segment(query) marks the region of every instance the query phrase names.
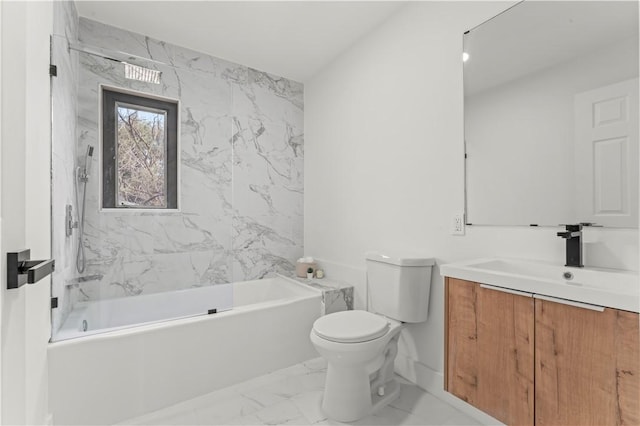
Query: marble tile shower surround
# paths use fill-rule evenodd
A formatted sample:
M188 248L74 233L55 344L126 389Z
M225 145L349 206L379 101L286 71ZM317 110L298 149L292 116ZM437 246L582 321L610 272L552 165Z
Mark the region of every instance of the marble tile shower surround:
M292 274L295 260L303 254L303 88L302 84L90 20L80 18L79 23L79 42L113 51L122 51L163 63L139 61L130 62L162 71L161 84L157 85L124 79L123 64L85 53L79 53L77 153L85 153L88 145L99 147L98 118L98 101L100 84L162 96L180 100L179 200L180 210L171 212L99 211L98 155L93 157L92 178L88 182L85 233L87 268L82 276L67 277L66 281L77 294L77 300L94 300L261 278L272 272Z

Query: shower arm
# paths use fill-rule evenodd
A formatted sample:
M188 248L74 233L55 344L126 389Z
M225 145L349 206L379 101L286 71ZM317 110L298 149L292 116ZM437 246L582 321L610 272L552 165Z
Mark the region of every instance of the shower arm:
M152 59L124 52L121 51L111 50L95 46L88 45L83 43L76 43L68 42L68 49L71 50L96 56L101 57L101 58L118 62L125 62L133 60L148 62L159 65L178 69L176 66Z

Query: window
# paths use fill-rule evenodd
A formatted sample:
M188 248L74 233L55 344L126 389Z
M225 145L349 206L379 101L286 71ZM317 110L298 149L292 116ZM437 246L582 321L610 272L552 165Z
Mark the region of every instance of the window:
M172 209L177 209L177 119L178 105L176 101L116 91L102 87L102 208Z

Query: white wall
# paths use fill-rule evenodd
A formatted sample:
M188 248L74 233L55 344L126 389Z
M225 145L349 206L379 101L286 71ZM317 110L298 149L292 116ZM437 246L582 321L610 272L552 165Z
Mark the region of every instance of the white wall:
M2 126L0 145L2 153L1 183L2 259L6 259L6 251L31 248L32 259L45 259L50 257L50 109L48 65L49 61L49 37L52 27L52 10L50 2L2 2L1 39L2 72L1 118ZM36 285L26 285L18 289L6 290L6 266L3 261L0 284L2 320L2 375L2 424L44 424L47 418L47 373L46 352L50 329L49 318L50 278L45 278Z
M364 38L305 85L305 253L319 258L329 277L348 279L356 284L356 305L362 308L364 299L364 252L373 249L403 249L423 252L436 258L438 264L484 256L504 256L564 262L564 241L555 235L557 228L496 227L468 227L465 237L453 236L449 233L452 212L462 210L464 201L462 48L462 33L509 6L507 2L423 2L409 4L376 30ZM441 389L443 365L443 279L434 271L429 319L425 324L413 325L404 333L397 368L426 388ZM585 232L585 260L587 265L638 269L638 231L590 229Z

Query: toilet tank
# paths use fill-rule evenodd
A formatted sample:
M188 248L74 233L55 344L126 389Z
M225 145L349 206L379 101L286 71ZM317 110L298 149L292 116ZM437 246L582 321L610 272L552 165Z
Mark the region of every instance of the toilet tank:
M434 259L423 257L401 254L393 254L381 252L368 252L366 256L369 305L368 310L400 321L412 323L423 322L427 319L430 292L432 267L435 263Z

